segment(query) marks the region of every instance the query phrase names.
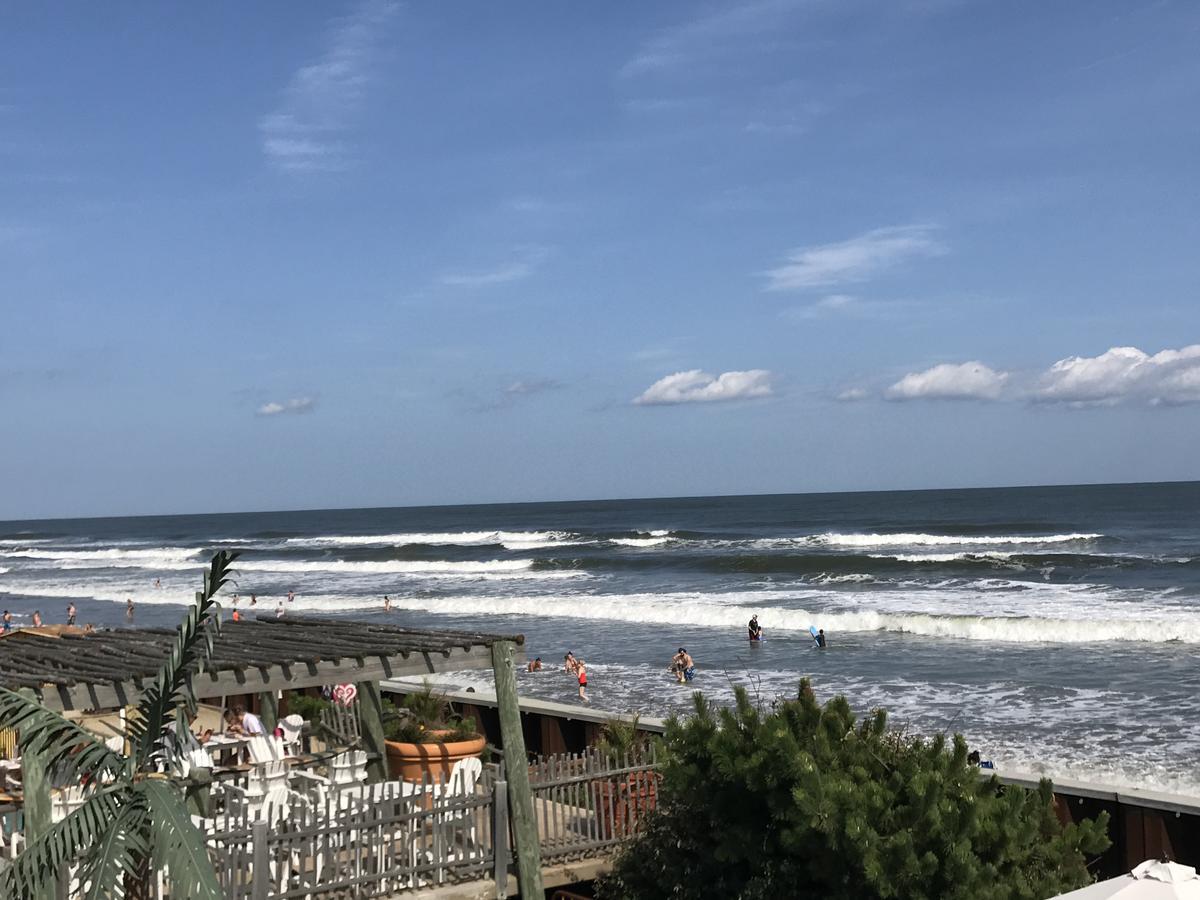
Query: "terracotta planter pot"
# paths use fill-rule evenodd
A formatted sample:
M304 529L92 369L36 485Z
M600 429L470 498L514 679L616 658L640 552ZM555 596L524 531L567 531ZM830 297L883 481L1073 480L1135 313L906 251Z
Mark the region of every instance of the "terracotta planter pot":
M427 772L431 780L438 782L447 781L454 764L463 759L480 756L486 745L486 738L481 735L465 741L442 741L413 743L385 740L390 777L412 782L422 782Z
M635 772L622 779L597 782L592 785L596 814L603 834L623 836L639 827L642 818L656 807L659 774L655 772Z

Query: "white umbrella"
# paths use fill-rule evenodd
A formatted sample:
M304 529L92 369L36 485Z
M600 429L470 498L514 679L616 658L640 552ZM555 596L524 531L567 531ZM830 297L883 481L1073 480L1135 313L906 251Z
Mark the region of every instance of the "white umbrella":
M1200 900L1200 881L1195 868L1167 861L1147 860L1127 874L1058 896L1057 900L1102 900L1117 898L1121 900Z

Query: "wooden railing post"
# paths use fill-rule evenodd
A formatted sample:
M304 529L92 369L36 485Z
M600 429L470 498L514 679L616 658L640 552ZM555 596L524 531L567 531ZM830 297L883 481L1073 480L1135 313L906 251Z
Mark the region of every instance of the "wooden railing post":
M268 844L270 831L267 821L258 820L252 824L252 863L253 869L251 889L252 900L267 900L270 894L271 880L269 862L269 848Z
M273 734L278 724L278 714L279 698L274 690L259 693L260 709L260 719L267 735Z
M498 779L494 782L493 797L493 817L492 824L494 855L494 875L496 895L497 900L507 900L508 870L510 860L508 839L509 835L508 820L507 781Z
M521 722L513 657L516 645L511 641L496 641L492 647L493 668L508 788L510 814L515 845L519 889L522 898L540 898L544 896L539 841L528 772L528 766Z
M370 756L367 766L367 781L372 784L388 780L388 763L383 724L382 696L378 681L357 683L357 697L362 746Z

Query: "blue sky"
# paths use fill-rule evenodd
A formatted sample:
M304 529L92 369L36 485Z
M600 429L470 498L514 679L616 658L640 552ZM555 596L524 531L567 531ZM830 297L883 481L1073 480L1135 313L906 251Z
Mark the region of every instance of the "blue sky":
M1188 2L1000 4L951 0L620 4L335 4L3 5L0 55L0 518L696 494L1198 478L1200 408L1200 7Z

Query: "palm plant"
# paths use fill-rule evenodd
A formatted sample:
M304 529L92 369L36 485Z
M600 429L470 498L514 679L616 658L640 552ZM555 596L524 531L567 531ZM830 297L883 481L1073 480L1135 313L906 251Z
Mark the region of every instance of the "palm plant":
M176 736L184 734L197 707L191 679L207 665L219 624L219 608L214 596L227 581L237 552L216 552L204 574L204 585L179 629L175 642L152 683L143 690L136 715L127 718L127 734L131 751L128 757L109 749L100 739L23 693L0 688L0 728L17 730L25 753L39 758L45 772L70 771L94 787L83 804L36 839L0 875L0 897L38 897L65 867L77 866L82 899L147 897L151 871L169 869L174 896L217 899L224 897L200 832L191 822L181 787L161 772Z

